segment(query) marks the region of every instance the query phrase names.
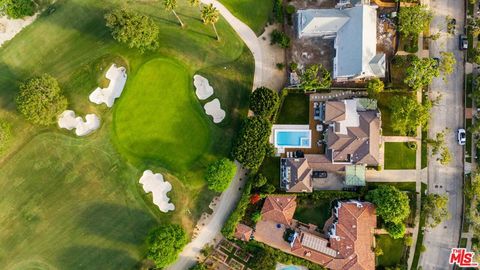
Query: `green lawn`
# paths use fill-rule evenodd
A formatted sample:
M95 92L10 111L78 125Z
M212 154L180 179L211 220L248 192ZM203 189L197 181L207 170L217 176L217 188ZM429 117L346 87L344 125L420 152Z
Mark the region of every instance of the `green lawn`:
M465 156L466 162L471 162L471 161L472 155L471 157L472 150L471 152L472 146L472 133L469 131L471 127L472 123L472 119L466 119L465 125L466 124L465 128L466 132L466 137L465 152Z
M291 93L286 96L282 105L281 104L281 109L276 124L309 124L309 96L304 94L295 93Z
M471 108L472 106L472 99L470 96L471 92L472 94L473 84L473 75L471 74L467 74L466 77L467 77L465 99L466 97L465 103L466 101L465 107L467 108Z
M391 100L394 96L401 95L405 96L412 95L412 92L404 91L385 91L381 93L380 94L378 98L378 105L380 112L381 110L382 122L382 134L385 136L394 136L401 135L397 132L393 131L391 127L391 110L390 108Z
M376 235L376 242L377 246L381 248L384 254L378 257L377 267L380 268L395 266L400 264L403 256L404 246L404 238L398 239L394 239L387 235Z
M427 132L426 131L422 131L422 135L421 154L421 169L423 169L427 167L428 165L428 145L424 140L428 138Z
M272 184L273 185L277 188L277 191L279 189L280 177L280 158L278 157L266 157L263 162L258 172L262 174L268 179L268 183Z
M261 35L268 20L272 13L273 7L273 0L263 0L259 1L249 0L220 0L220 2L226 6L235 16L247 24L257 35Z
M385 169L415 169L416 163L416 151L408 147L407 143L397 142L385 142Z
M330 200L321 200L317 201L313 204L309 199L305 199L303 200L298 200L297 208L294 215L294 218L305 223L311 223L316 225L322 230L325 223L331 216L331 207Z
M222 41L215 41L213 30L201 22L197 8L188 7L186 2L179 3L178 12L188 26L184 29L180 28L172 14L163 10L158 2L143 1L129 2L128 7L151 16L160 27L160 47L157 51L140 53L120 45L111 38L103 17L106 11L120 5L124 1L60 0L54 4L53 13L43 15L0 50L0 118L12 123L15 140L0 158L0 216L3 223L0 227L0 269L133 269L142 255L143 243L147 231L158 222L181 223L189 233L215 193L207 191L203 178L203 170L210 161L230 154L233 137L246 114L253 77L253 57L222 17L216 25ZM95 113L101 117L102 125L100 130L85 138L80 139L54 125L41 128L26 123L16 112L13 100L20 83L31 76L48 73L56 77L69 100L69 108L80 114ZM99 85L105 85L104 72L113 62L126 66L128 75L127 88L112 110L88 101L88 94ZM160 212L137 183L142 171L147 168L160 173L174 186L169 195L176 207L176 211L166 214ZM219 98L228 115L220 125L215 125L203 111L203 103L195 99L191 79L196 72L208 77L215 90L214 98ZM175 135L176 144L160 141ZM121 130L122 142L112 133ZM171 63L169 68L162 68L161 61ZM151 120L163 127L149 125ZM136 151L132 154L124 149Z
M420 250L423 244L424 232L424 230L420 229L419 229L415 249L414 255L412 263L411 269L417 269L418 263L419 263L420 255L421 254ZM426 219L426 216L422 213L424 212L420 211L420 215L419 228L425 228ZM425 191L427 190L427 184L423 183L421 183L421 195L422 199L423 199L425 195Z

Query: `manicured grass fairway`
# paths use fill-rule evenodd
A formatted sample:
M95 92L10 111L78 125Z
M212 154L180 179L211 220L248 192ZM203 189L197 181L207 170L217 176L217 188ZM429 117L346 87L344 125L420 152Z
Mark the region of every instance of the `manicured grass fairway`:
M128 2L128 8L150 15L160 26L159 49L153 52L139 53L114 42L105 26L104 13L112 8L120 6L125 1L107 0L58 0L54 6L54 12L40 17L37 21L0 49L0 117L12 123L15 139L0 159L0 269L133 269L142 255L144 239L148 230L159 222L181 223L189 233L203 211L208 209L208 205L214 194L207 190L203 178L203 170L210 161L230 154L233 137L237 132L241 118L246 115L253 74L253 60L251 54L222 17L216 27L222 38L220 42L215 41L213 30L200 21L198 8L189 8L185 2L179 2L178 13L189 27L181 29L172 14L163 10L161 2L140 1ZM188 99L194 109L186 113L205 126L201 141L205 140L202 157L196 160L176 151L161 153L145 157L147 163L141 165L128 153L117 147L114 130L113 114L122 114L117 107L126 106L130 114L153 118L145 108L128 106L127 98L134 103L144 89L131 89L130 84L139 82L136 78L146 64L159 58L167 59L185 67L182 73L187 79L179 84L178 95L186 95L174 105L185 107ZM35 127L25 122L15 111L14 99L19 83L27 78L47 72L57 78L69 101L69 108L81 114L96 113L101 117L102 125L100 129L88 137L80 139L54 125L44 128ZM125 92L112 109L88 102L88 95L97 85L106 83L103 74L112 62L127 66L128 80ZM169 194L176 207L175 212L162 213L151 203L151 195L146 195L137 182L145 168L162 173L174 188ZM228 115L222 124L215 126L203 112L202 104L193 98L191 78L197 72L209 77L215 90L214 97L219 98ZM180 167L168 166L168 162L162 158L166 155L185 158L177 160ZM183 121L176 127L187 131L196 124ZM139 145L145 149L159 149L157 141L151 141L149 146ZM178 111L174 121L178 121L185 112ZM137 134L140 139L149 134ZM192 142L189 136L185 146ZM153 128L140 125L136 128Z
M407 143L397 142L385 142L385 169L415 169L416 163L416 151L408 147Z
M193 162L197 160L208 147L210 133L207 121L199 102L195 98L188 73L180 64L172 60L164 59L156 59L148 62L141 67L135 76L128 84L122 100L117 104L114 118L115 124L115 131L121 151L126 153L127 158L131 155L142 163L153 160L159 161L168 168L181 171L189 169Z
M309 124L309 96L304 94L290 93L285 98L280 111L277 121L278 124Z
M377 267L390 267L399 264L403 256L404 242L403 238L398 239L394 239L387 235L376 235L376 241L377 245L383 250L384 254L378 257L378 262Z
M238 18L244 22L258 35L262 34L264 27L272 13L273 7L273 0L219 0L224 5Z

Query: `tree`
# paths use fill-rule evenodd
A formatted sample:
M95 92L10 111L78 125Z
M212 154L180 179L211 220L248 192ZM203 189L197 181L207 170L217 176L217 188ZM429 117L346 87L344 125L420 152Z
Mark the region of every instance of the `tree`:
M234 158L242 164L246 169L257 169L262 163L266 153L266 149L268 146L268 140L271 130L271 123L265 118L259 116L255 116L246 119L243 126L238 135L232 153Z
M33 78L20 85L20 91L16 99L17 110L29 121L35 124L42 125L49 125L55 123L58 117L67 107L67 100L65 96L63 96L57 80L48 74L45 74L41 76Z
M206 270L208 269L207 266L203 265L205 264L198 263L193 266L188 269L191 270Z
M164 0L164 7L166 11L171 11L177 19L179 22L182 28L184 27L184 23L183 22L180 18L175 11L175 10L177 6L177 1L175 0Z
M12 136L10 123L7 122L1 119L0 120L0 153L5 149L8 143L9 143Z
M251 218L252 220L255 224L262 219L260 218L262 217L260 212L258 211L252 214L252 218Z
M480 18L476 18L469 16L467 18L467 26L466 24L469 33L473 36L478 36L480 33Z
M212 5L214 4L210 4L208 5L203 7L201 11L201 17L205 25L206 24L211 24L214 30L216 37L216 38L219 42L220 38L215 25L218 22L219 18L219 13L217 9Z
M286 34L283 32L276 29L272 31L270 35L271 39L271 45L276 44L278 44L280 48L289 48L290 46L290 41L291 41L287 34Z
M198 7L200 4L200 0L188 0L189 5L193 7Z
M301 76L301 80L300 87L305 91L312 91L318 89L325 89L331 87L332 80L329 72L321 65L312 65L305 70Z
M275 269L276 264L277 260L276 256L270 248L261 248L263 249L259 249L255 252L255 256L250 259L250 263L251 267L252 270L260 270L271 269Z
M19 19L27 16L31 16L34 15L35 11L35 3L31 0L0 0L0 15L5 15L10 18L13 19Z
M374 98L378 97L378 94L384 90L384 83L378 78L374 78L368 81L366 86L369 97Z
M268 180L263 174L259 173L253 178L253 185L258 188L264 186L268 181Z
M398 25L398 31L403 35L407 37L410 36L418 36L430 23L433 17L433 15L425 6L419 5L411 7L402 7L399 12L398 17L399 20Z
M445 146L445 137L446 133L450 130L447 128L444 130L436 134L436 139L430 139L430 138L426 140L426 143L432 146L432 155L434 155L438 154L441 149Z
M417 127L421 125L426 129L430 116L429 112L431 107L431 103L428 99L424 104L419 104L414 97L410 96L394 96L391 100L390 108L391 110L391 126L393 130L397 132L401 135L412 135L416 133Z
M264 185L262 188L262 189L265 193L270 194L274 192L275 192L276 188L274 185L267 183L269 184Z
M376 206L376 211L379 216L387 223L401 223L408 217L410 213L409 200L408 196L403 192L399 190L395 187L390 185L381 185L375 189L368 192L367 196L367 200L372 201Z
M448 203L448 198L446 195L432 194L428 194L422 198L422 211L426 218L426 225L432 228L436 227L439 224L443 221L449 218Z
M400 222L399 223L395 223L391 222L386 224L386 229L390 236L394 239L396 239L403 238L405 234L406 230L405 224Z
M443 74L444 76L443 78L446 82L446 76L451 74L453 73L456 62L456 60L453 53L451 52L440 52L441 56L442 57L440 62L439 69Z
M208 184L208 189L218 192L222 192L227 189L235 175L236 170L236 166L233 162L226 158L222 158L214 162L207 167L205 178Z
M406 76L404 82L410 87L415 90L421 89L422 87L427 86L431 83L434 77L438 77L440 73L438 64L436 60L432 58L420 58L414 57L412 60L406 70Z
M142 53L146 50L153 50L157 48L159 44L158 43L159 28L152 19L144 15L139 14L135 12L124 9L117 9L105 15L106 25L110 30L113 38L119 42L126 44L130 48L134 48L139 49Z
M477 44L477 47L472 48L469 52L467 56L468 57L468 61L471 62L476 63L474 64L480 65L480 49Z
M411 247L413 244L413 240L412 236L405 236L404 241L404 242L407 247Z
M270 117L278 108L280 99L277 92L272 90L265 87L260 87L255 90L250 96L250 103L249 108L257 115L265 117Z
M184 247L188 242L187 234L181 226L176 224L165 224L167 225L162 225L152 230L149 234L146 241L147 243L147 258L155 262L156 268L163 268L172 263L177 259L178 255Z
M451 161L452 157L450 152L448 148L449 147L444 146L443 145L442 150L441 154L439 159L438 157L438 161L443 165L448 165Z

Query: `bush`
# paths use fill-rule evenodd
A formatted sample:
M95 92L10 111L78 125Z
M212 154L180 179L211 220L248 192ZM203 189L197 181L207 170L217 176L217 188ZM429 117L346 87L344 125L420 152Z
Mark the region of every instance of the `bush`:
M276 63L276 65L277 69L282 70L285 68L285 64L283 63Z
M35 3L31 0L0 0L0 14L5 15L10 18L15 19L19 19L28 16L30 16L34 15L35 11Z
M266 119L260 116L255 116L246 119L242 128L239 133L234 146L232 154L234 158L242 164L245 168L257 170L262 163L265 156L268 145L268 141L271 131L271 123Z
M11 131L11 125L7 122L3 120L0 119L0 153L4 150L6 149L8 143L9 143L12 136Z
M282 48L289 48L290 46L290 38L283 32L275 29L275 30L272 31L270 37L271 35L271 45L276 44L277 44Z
M390 236L394 239L396 239L403 238L405 234L406 228L404 224L402 223L391 223L391 222L386 224L386 229Z
M404 242L407 247L411 247L413 244L413 240L412 236L407 236L404 238Z
M208 184L208 189L218 192L222 192L227 189L235 175L236 170L236 166L233 162L226 158L222 158L209 165L208 169L207 167L205 178Z
M55 123L58 117L67 107L67 101L66 97L62 95L59 85L56 79L47 74L42 75L42 76L31 79L20 85L20 91L16 99L17 110L29 121L35 124L42 125L49 125Z
M376 212L385 222L398 224L403 222L410 214L409 199L406 194L395 187L390 185L381 185L375 189L368 192L367 196L367 200L372 201L376 206Z
M410 141L406 143L408 144L407 145L409 149L415 150L417 149L417 145L416 142Z
M298 68L298 64L294 62L291 62L289 68L290 66L290 71L292 72L296 72Z
M106 25L111 31L112 37L119 42L126 44L130 48L136 48L143 52L146 50L153 50L157 48L159 44L158 43L159 28L152 19L144 15L139 14L135 12L124 9L117 9L112 12L105 15Z
M234 235L236 227L242 219L245 214L248 205L250 201L250 194L252 186L251 182L246 182L242 195L237 205L236 209L232 212L222 228L221 233L227 238L232 239Z
M268 180L263 174L259 173L258 174L254 176L253 181L253 185L256 187L261 187L265 185L268 181Z
M273 90L269 89L265 87L260 87L255 90L250 96L250 103L249 108L257 115L265 117L270 117L278 108L280 99L277 92Z
M284 21L283 10L282 0L273 0L274 2L273 8L274 20L275 21L281 24L283 24Z
M384 83L378 78L374 78L368 81L366 86L369 97L374 98L376 98L380 92L381 93L384 89Z
M157 228L153 229L149 234L147 238L147 258L155 262L156 268L162 268L174 262L178 257L178 255L184 247L188 242L187 234L181 226L176 224L169 224L165 225L162 225Z
M405 51L409 53L414 53L418 52L418 36L408 36L410 37L405 37L404 50Z

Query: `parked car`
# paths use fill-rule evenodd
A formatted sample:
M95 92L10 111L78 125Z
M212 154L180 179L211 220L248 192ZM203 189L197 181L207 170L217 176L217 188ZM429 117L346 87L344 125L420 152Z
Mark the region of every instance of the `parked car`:
M465 129L461 128L457 130L457 140L460 146L461 145L465 145L466 143L466 133Z
M459 49L462 50L467 50L468 48L468 40L466 36L462 34L460 35L459 36Z

